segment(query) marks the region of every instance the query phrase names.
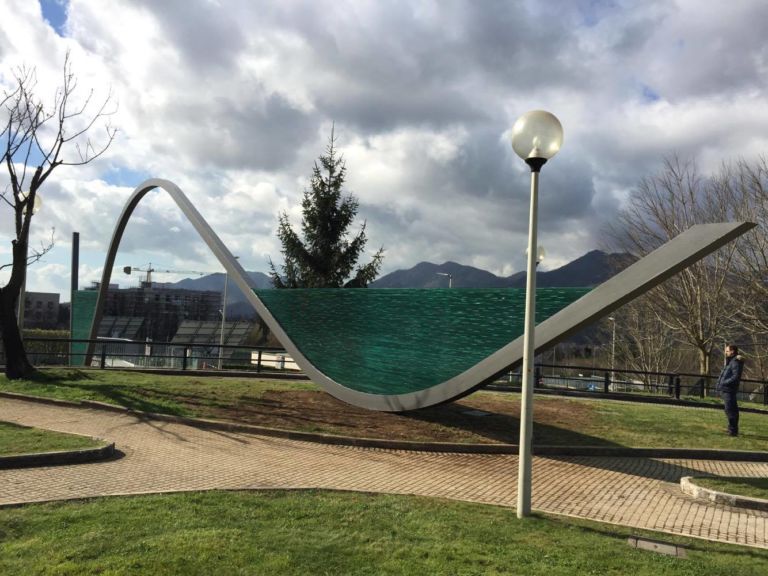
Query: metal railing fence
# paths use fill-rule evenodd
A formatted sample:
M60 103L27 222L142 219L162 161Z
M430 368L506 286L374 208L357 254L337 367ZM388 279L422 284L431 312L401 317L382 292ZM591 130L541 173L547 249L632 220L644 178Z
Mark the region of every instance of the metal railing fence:
M86 358L84 350L91 341L96 344L90 366L100 368L142 369L151 368L174 370L217 370L221 359L221 370L252 371L258 373L263 371L298 372L298 367L283 348L236 345L218 345L194 343L142 342L104 338L94 340L82 339L56 339L29 337L24 340L28 359L34 366L84 366ZM6 360L0 347L0 365Z
M221 359L221 369L260 373L264 371L301 373L299 368L284 349L272 347L220 345L216 344L139 342L105 338L93 340L96 344L91 366L98 368L192 370L217 370ZM537 390L568 390L606 394L617 393L630 396L650 396L680 399L700 399L717 397L716 376L689 373L638 371L630 369L537 363L535 367ZM84 349L91 340L80 339L26 337L25 345L29 360L34 366L83 366L85 359ZM743 379L738 394L740 400L768 404L768 381ZM496 384L519 386L521 382L520 372L512 372L498 380ZM3 350L0 346L0 365L4 364Z
M711 398L720 396L716 389L717 376L690 373L641 371L619 368L573 366L540 363L535 365L536 376L535 380L537 388L574 390L606 394L615 393L650 396L662 396L676 399ZM738 394L740 400L760 403L768 405L768 381L743 378ZM511 374L508 381L513 384L520 384L520 374Z

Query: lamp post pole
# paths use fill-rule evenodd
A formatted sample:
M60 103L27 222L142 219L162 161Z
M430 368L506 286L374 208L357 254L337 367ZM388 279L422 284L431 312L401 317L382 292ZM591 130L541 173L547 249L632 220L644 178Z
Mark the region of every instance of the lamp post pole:
M450 273L437 272L436 274L438 275L445 276L448 278L448 287L449 289L452 288L452 274Z
M557 153L562 143L562 127L558 119L549 112L535 110L525 114L518 119L512 129L512 145L514 150L529 166L531 173L531 181L526 290L520 427L519 446L519 459L517 505L517 517L522 518L531 515L532 474L533 391L534 386L535 320L536 267L538 262L537 238L538 185L540 171L542 166Z
M611 383L613 383L615 376L614 372L615 352L616 327L615 317L612 316L608 318L612 323L612 335L611 358Z
M228 278L228 274L225 270L225 277L222 308L221 315L222 313L220 336L220 340L218 364L218 369L221 370L223 365L223 349L225 338L224 333L225 335L226 310L227 306ZM239 259L239 256L234 256L235 260Z
M520 428L520 461L518 473L517 517L521 518L530 515L531 507L532 465L532 426L534 374L535 336L535 311L537 227L538 181L539 172L531 170L531 198L530 202L526 292L522 380L522 390Z
M224 337L226 317L227 298L228 282L228 274L229 273L225 272L225 277L223 297L222 312L220 335L220 340L218 364L218 369L221 370L223 365L223 349L225 337Z

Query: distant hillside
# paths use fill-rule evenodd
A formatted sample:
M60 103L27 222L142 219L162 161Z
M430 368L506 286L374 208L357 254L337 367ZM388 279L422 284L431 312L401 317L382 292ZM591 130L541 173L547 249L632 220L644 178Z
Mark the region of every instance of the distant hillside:
M381 277L370 284L370 288L447 288L449 284L449 277L440 274L451 274L452 287L503 287L506 280L486 271L449 261L439 265L427 262L422 262L407 270L398 270Z
M395 271L382 277L370 284L372 288L448 288L448 278L439 274L451 273L453 287L464 288L526 287L526 272L519 272L508 277L500 277L483 270L450 262L439 265L428 262L422 262L410 269ZM537 285L541 287L585 287L598 285L625 268L635 260L628 254L608 254L598 250L594 250L556 270L539 272L537 276Z
M631 264L635 260L631 255L618 253L609 254L598 250L594 250L581 257L555 270L537 273L537 287L584 287L595 286L607 280ZM507 278L508 286L525 288L527 273L522 272Z
M223 292L225 273L216 273L196 278L186 278L174 283L157 283L157 285L173 288L192 290ZM255 312L252 311L250 305L240 306L235 306L239 303L246 303L245 297L236 284L230 279L227 292L227 307L234 306L230 311L228 308L228 316L241 316L246 317L255 316ZM261 272L247 272L255 284L257 288L272 288L272 284L269 276Z
M186 278L178 282L164 284L169 287L193 290L206 290L223 292L225 273L216 273L196 278ZM272 284L269 276L261 272L247 272L258 288L271 288ZM242 299L242 294L233 282L230 282L228 291L235 291Z
M453 288L484 288L525 287L526 272L519 272L508 277L499 277L487 271L449 261L442 264L422 262L407 270L398 270L381 277L370 284L370 288L448 288L450 273ZM634 261L628 254L609 254L594 250L556 270L538 272L537 285L541 287L571 287L594 286L603 282ZM187 278L177 282L161 284L168 287L195 290L223 292L225 274L217 273L197 278ZM231 318L253 318L255 314L236 284L230 280L228 285L227 304L227 315ZM259 289L273 288L269 276L261 272L247 272Z

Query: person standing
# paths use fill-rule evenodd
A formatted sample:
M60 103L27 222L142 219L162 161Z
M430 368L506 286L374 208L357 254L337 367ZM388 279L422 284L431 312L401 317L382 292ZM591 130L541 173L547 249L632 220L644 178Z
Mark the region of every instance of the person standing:
M719 376L716 389L720 394L724 403L724 409L728 423L728 436L738 436L739 430L739 411L737 401L738 389L741 379L744 363L744 358L739 353L738 347L732 344L728 344L725 348L726 363Z

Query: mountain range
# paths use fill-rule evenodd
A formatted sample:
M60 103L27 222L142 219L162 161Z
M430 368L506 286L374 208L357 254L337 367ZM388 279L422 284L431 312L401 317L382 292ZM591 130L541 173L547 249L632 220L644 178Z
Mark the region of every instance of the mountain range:
M450 281L453 288L501 288L506 287L525 288L527 272L523 271L506 277L497 276L487 271L449 261L439 265L428 262L422 262L407 270L398 270L381 277L370 284L371 288L447 288ZM595 250L561 267L551 271L542 271L537 273L537 287L590 287L600 284L633 262L634 258L627 254L617 253L610 254Z
M442 264L422 262L407 270L397 270L381 277L370 284L370 288L447 288L450 280L453 288L525 288L526 272L519 272L504 278L484 270L449 261ZM635 260L631 255L623 253L607 253L595 250L555 270L537 272L537 287L589 287L598 285L629 265ZM187 278L174 283L157 284L171 288L222 292L224 288L225 273L217 273L195 278ZM227 314L228 318L251 317L254 312L235 283L229 282L227 293ZM272 288L270 277L262 272L247 272L258 289Z
M223 292L226 274L222 273L215 273L196 278L186 278L180 281L172 283L154 283L158 286L190 290ZM227 315L228 319L252 318L256 314L246 299L242 292L234 282L227 282ZM257 288L261 289L272 288L272 283L269 276L261 272L247 272Z

